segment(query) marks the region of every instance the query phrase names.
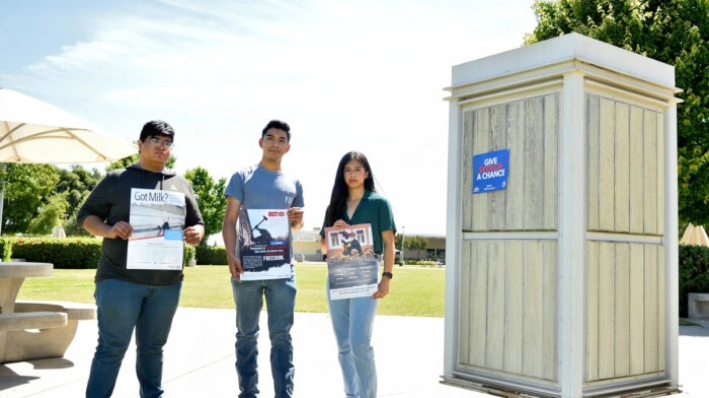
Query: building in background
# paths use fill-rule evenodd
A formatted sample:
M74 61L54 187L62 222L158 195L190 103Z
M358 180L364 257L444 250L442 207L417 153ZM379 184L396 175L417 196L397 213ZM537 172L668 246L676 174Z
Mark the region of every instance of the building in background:
M319 228L314 228L311 230L302 230L293 232L293 245L296 261L300 262L305 261L323 261L323 254L320 245L320 241ZM404 250L404 255L405 259L428 260L444 262L445 258L445 250L446 240L445 235L416 235L425 238L428 242L426 250L416 250L408 249ZM397 248L397 263L399 254L399 248Z

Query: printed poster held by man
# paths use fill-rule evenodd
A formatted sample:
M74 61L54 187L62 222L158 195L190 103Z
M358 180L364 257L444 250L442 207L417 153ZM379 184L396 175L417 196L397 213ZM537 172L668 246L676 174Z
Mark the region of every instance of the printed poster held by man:
M186 214L185 195L179 192L133 188L131 188L131 196L129 222L133 227L133 232L128 241L128 247L126 265L126 269L178 270L182 270L184 249L183 240L183 232Z
M245 209L241 207L239 218L238 245L240 249L239 255L244 272L241 277L242 280L259 280L291 278L291 263L292 255L289 243L291 236L290 224L286 209Z

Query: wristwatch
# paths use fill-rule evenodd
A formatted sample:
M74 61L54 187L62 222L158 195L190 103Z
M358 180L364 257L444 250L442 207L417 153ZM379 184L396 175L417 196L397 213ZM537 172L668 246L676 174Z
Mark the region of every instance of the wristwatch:
M382 277L388 277L389 279L393 279L393 274L390 272L383 272L382 275Z

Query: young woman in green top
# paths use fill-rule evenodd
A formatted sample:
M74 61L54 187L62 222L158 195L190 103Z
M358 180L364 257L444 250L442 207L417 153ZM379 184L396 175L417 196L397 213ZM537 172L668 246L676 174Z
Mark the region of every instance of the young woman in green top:
M388 295L395 257L394 240L396 229L390 204L387 199L377 193L374 186L374 178L368 161L364 154L357 152L349 152L341 160L338 166L330 201L321 232L321 244L325 253L324 227L346 228L351 225L370 224L372 229L374 252L383 259L384 271L376 292L369 297L332 300L328 291L328 302L333 327L338 346L338 357L344 380L346 397L375 398L377 394L377 377L371 338L378 300Z

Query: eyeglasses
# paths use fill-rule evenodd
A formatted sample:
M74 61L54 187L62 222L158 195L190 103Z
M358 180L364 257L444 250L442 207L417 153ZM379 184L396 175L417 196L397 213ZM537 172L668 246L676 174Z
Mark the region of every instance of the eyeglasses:
M155 137L151 137L153 138L150 138L150 143L155 146L159 146L171 149L175 146L174 145L173 141L169 140L161 140Z

